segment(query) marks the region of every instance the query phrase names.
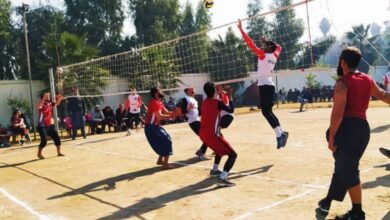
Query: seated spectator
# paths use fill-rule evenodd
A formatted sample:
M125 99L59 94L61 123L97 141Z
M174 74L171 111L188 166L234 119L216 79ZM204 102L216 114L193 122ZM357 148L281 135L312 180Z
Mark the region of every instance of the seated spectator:
M124 104L120 104L118 108L117 107L115 116L116 124L116 130L119 131L123 131L127 130L129 126L127 120L128 120L126 116L127 116L126 108L125 108Z
M168 111L172 111L176 108L176 104L173 97L169 97L169 100L167 104L166 102L166 108Z
M116 124L115 120L115 116L113 111L111 107L110 106L106 106L102 111L104 116L104 122L102 126L103 131L105 131L105 126L107 125L109 129L109 132L111 132L111 127L114 127L114 129Z
M27 119L24 113L21 112L20 115L21 119L22 117L24 121L25 126L26 124L26 129L28 129L28 131L25 135L26 140L30 143L31 143L31 139L29 131L31 131L31 127L30 124L29 124Z
M65 117L63 121L65 125L65 128L69 137L73 136L71 135L72 129L72 121L70 116L66 116L68 117Z
M9 147L10 145L9 141L11 134L7 129L0 124L0 147Z
M103 126L104 120L105 119L104 116L103 112L101 110L99 105L96 105L94 110L92 111L91 116L91 134L95 134L95 132L98 133L102 133L104 129L96 127L99 125Z
M21 136L20 143L22 146L24 143L26 134L30 133L26 126L23 119L20 115L21 115L21 112L19 110L15 110L10 120L11 124L11 129L12 133L16 134Z

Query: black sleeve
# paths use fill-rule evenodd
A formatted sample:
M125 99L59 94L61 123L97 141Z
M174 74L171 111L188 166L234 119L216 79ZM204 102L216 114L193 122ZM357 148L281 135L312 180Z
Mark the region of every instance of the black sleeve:
M221 101L219 101L218 106L219 109L222 110L223 110L229 113L234 113L234 104L232 100L229 100L229 106L227 106Z
M181 109L183 114L184 114L188 113L187 109L188 105L187 99L185 98L184 97L181 101Z

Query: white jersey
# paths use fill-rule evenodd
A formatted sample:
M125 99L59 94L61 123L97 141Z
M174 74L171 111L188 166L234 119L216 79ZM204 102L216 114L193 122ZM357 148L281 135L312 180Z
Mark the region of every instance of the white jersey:
M132 95L134 94L130 94L128 97L129 107L129 113L135 114L140 113L141 109L141 98L138 94Z
M187 111L186 115L188 118L188 123L191 124L192 122L199 121L199 116L198 103L196 99L192 97L188 96L185 97L185 98L187 102Z
M257 70L258 86L266 85L270 85L275 86L274 82L273 81L271 73L273 72L277 59L274 54L275 53L265 53L265 58L262 60L258 59Z
M386 91L390 93L390 71L386 73L385 73L384 77L387 78L384 80L388 82L386 90L388 90Z

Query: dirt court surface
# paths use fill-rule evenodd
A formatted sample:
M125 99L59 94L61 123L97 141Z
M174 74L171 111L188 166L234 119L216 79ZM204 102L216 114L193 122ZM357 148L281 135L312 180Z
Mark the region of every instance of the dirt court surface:
M215 186L216 180L207 176L214 160L200 161L195 157L194 153L201 143L186 123L167 126L165 127L173 140L174 155L170 159L179 167L168 171L162 171L155 163L157 157L148 144L143 132L134 132L131 136L125 137L125 133L114 133L90 136L86 139L67 140L63 141L63 150L67 157L55 157L55 147L51 144L44 150L45 160L36 160L37 144L0 149L0 219L170 219L230 219L234 220L243 219L325 219L314 212L318 201L326 195L327 187L332 175L333 159L325 140L324 133L329 124L330 108L322 108L299 113L291 109L275 110L276 114L279 118L283 127L290 135L286 148L277 151L274 131L269 126L259 112L236 116L231 126L223 132L226 138L238 152L238 158L229 178L238 185L231 188L219 188ZM368 220L390 219L390 160L379 153L378 147L390 147L390 108L379 107L369 109L368 117L372 131L370 143L360 163L361 177L364 183L363 206ZM326 219L332 219L338 214L344 214L351 206L348 195L343 203L333 202L330 213Z

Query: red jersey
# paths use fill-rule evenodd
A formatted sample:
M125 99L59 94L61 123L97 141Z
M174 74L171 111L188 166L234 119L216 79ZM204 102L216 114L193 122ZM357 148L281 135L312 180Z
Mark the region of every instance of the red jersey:
M207 98L207 99L203 101L201 109L202 114L201 121L200 135L204 135L217 134L219 130L220 126L220 114L221 110L218 106L221 102L220 100Z
M346 85L347 89L347 101L344 114L344 117L355 117L360 118L366 120L366 111L368 107L371 96L371 88L374 83L373 79L368 75L360 72L358 73L348 74L341 77L340 80Z
M146 123L147 125L152 124L158 126L160 126L160 120L156 117L155 112L162 112L162 111L164 108L164 104L160 101L153 98L148 104L148 109L146 117Z
M42 126L42 125L46 127L50 126L52 123L51 124L52 114L53 104L50 102L46 102L46 100L43 104L41 109L39 109L39 113L38 124Z

